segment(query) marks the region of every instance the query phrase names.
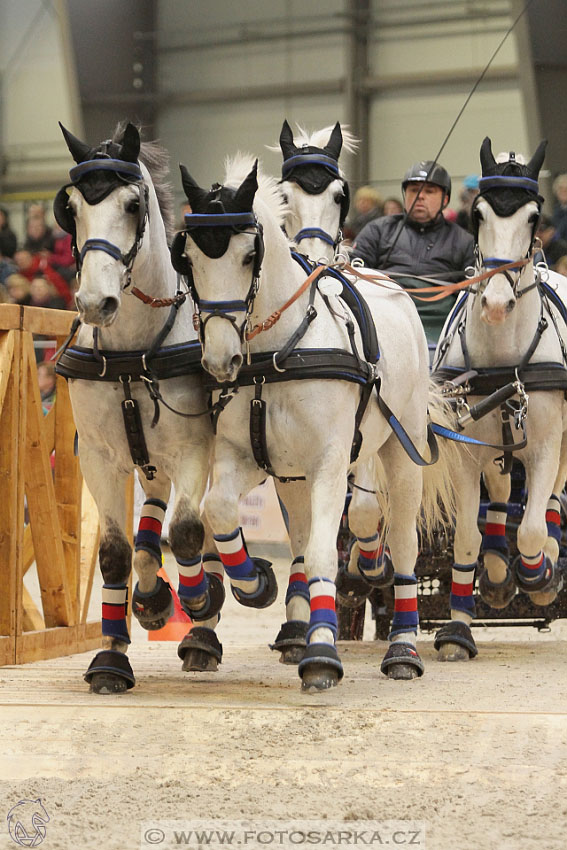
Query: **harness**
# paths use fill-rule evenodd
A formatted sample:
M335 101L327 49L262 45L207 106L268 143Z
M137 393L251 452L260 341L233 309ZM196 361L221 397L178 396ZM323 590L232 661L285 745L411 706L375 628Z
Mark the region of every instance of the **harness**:
M79 279L84 258L88 250L101 250L125 266L125 290L130 286L132 267L142 242L148 215L148 187L144 183L140 164L107 157L104 153L100 157L80 163L70 170L70 182L59 191L54 202L54 214L61 227L71 234ZM135 287L130 291L145 303L153 307L170 306L170 310L167 320L146 351L121 351L99 350L99 328L93 328L93 349L70 345L80 323L79 316L75 318L70 334L60 350L55 372L64 378L120 383L124 392L122 407L125 431L133 463L141 469L148 480L153 480L158 469L150 462L138 403L132 396L130 383L142 381L154 405L152 428L159 422L160 403L173 412L184 417L191 417L209 414L209 409L195 415L174 410L161 395L159 380L200 373L201 350L198 342L162 347L174 324L178 311L187 296L179 288L174 298L156 299L146 295ZM109 186L86 202L98 203L121 183L140 183L138 219L135 240L130 250L125 254L115 245L107 240L95 238L86 240L80 252L77 248L75 222L69 207L67 189L73 185L83 193L88 190L79 183L85 176L97 172L109 172Z

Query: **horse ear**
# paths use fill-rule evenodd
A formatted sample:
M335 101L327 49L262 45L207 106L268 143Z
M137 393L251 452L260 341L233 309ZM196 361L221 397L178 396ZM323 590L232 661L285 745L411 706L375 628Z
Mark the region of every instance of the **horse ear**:
M89 159L92 154L92 150L89 145L81 141L71 133L59 122L59 125L69 150L75 162L79 163Z
M207 191L200 188L196 182L191 176L184 165L180 164L180 168L183 188L187 198L191 206L192 210L196 210L202 206L207 195Z
M140 151L140 136L138 128L136 126L129 122L125 129L120 152L120 158L125 161L130 162L137 162Z
M542 140L527 166L528 173L536 180L544 160L547 144L547 140Z
M328 144L323 149L332 157L337 160L338 160L342 148L343 140L341 128L338 121L332 131Z
M491 144L491 140L489 137L485 137L482 144L480 152L480 159L483 175L489 174L492 169L497 165L496 161L492 152Z
M294 143L293 132L287 120L284 120L279 140L281 148L285 161L295 155L297 149Z
M234 201L238 210L244 212L251 211L253 208L254 197L258 188L257 175L258 160L256 160L252 169L236 192Z

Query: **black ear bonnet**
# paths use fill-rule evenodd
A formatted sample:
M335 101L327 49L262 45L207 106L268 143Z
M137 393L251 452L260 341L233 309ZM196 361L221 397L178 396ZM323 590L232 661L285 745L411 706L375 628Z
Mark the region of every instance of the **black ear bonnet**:
M143 175L138 163L124 160L119 157L123 146L111 141L107 141L88 153L89 158L73 167L69 173L70 183L60 189L54 200L53 209L56 221L63 230L74 235L75 231L75 222L68 205L69 198L67 190L70 186L76 187L91 206L99 203L118 187L130 183L143 183ZM139 223L144 222L147 212L148 194L146 186L140 193L140 202Z
M475 232L475 241L478 241L478 231L479 219L475 212L479 198L485 198L496 214L501 217L510 217L521 207L531 201L537 201L539 212L545 199L539 194L538 175L544 159L547 141L542 141L530 162L524 165L518 162L514 152L510 152L508 161L500 163L496 162L491 149L491 140L486 136L481 147L480 158L482 169L482 176L479 181L479 193L473 204L471 215ZM533 234L538 227L535 221Z
M299 148L295 146L291 129L285 120L280 137L280 144L284 158L282 165L282 181L296 182L306 193L314 195L321 194L334 180L341 179L343 184L343 196L340 207L340 226L342 226L348 214L350 203L350 194L348 182L341 177L338 164L338 158L342 145L342 136L339 123L334 129L328 145L323 149L307 145Z
M243 212L238 201L237 190L215 184L209 192L201 191L200 196L189 198L193 212L184 216L185 229L175 235L171 248L171 259L174 269L192 282L191 268L185 252L187 233L191 236L197 246L204 254L212 259L217 259L224 255L228 248L231 236L235 233L248 232L252 229L256 231L254 247L255 253L252 277L258 279L264 255L264 244L261 225L252 210Z

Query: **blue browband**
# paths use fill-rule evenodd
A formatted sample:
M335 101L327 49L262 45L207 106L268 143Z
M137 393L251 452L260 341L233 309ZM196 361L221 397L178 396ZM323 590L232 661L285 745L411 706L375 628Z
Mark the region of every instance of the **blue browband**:
M537 181L527 177L519 176L495 175L490 177L482 177L479 181L479 189L481 193L492 188L502 188L504 187L525 189L531 192L539 194L539 186Z
M323 154L299 154L285 160L282 165L282 176L285 180L285 175L295 168L302 165L321 165L326 167L335 173L339 176L339 169L336 160Z
M76 183L86 174L95 171L102 171L106 170L122 174L139 181L143 181L143 176L140 168L138 164L115 159L105 158L101 158L82 162L75 166L70 170L69 175L71 182Z
M252 226L257 226L256 218L252 212L245 212L241 213L227 213L207 215L208 214L185 214L184 220L187 230L197 227L228 227L235 226L239 227Z

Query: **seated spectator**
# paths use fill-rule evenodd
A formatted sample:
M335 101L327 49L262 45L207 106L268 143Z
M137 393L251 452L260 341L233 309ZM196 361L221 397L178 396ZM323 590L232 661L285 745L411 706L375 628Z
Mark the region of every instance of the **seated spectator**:
M66 309L67 305L65 299L58 295L57 291L51 282L41 275L37 275L32 280L30 284L30 306L58 309Z
M403 206L402 201L395 197L389 197L384 201L383 208L383 216L394 215L403 213Z
M558 238L567 240L567 173L557 176L552 185L552 190L556 200L552 217L557 233Z
M30 292L30 282L26 277L18 273L12 273L6 280L6 286L9 302L26 306L30 304L31 299Z
M62 230L58 225L55 225L52 232L54 242L53 251L50 257L51 265L69 284L76 275L76 265L74 256L72 250L72 239L71 235Z
M16 235L11 229L9 225L9 216L8 211L4 208L0 208L0 258L6 258L10 259L13 257L17 247L17 239Z
M536 235L540 240L542 245L543 255L541 251L536 251L535 258L536 263L542 261L544 256L550 269L557 271L556 267L560 259L567 256L567 240L563 239L558 236L557 230L550 216L543 214L540 219Z
M353 211L345 223L344 230L345 239L351 240L355 238L363 227L369 222L382 215L383 206L380 194L372 186L361 186L355 193L353 201Z
M56 382L55 363L51 361L44 361L38 364L37 369L38 379L44 415L50 410L55 400L56 388Z
M52 266L45 256L38 254L33 255L25 249L17 250L14 258L18 267L18 271L30 281L39 274L49 280L54 286L58 293L64 300L66 305L72 304L72 297L68 284L63 278Z
M38 217L29 218L26 225L26 233L23 248L33 254L42 253L52 254L54 243L52 231L45 221Z
M18 271L17 266L13 259L5 257L0 256L0 284L5 285L8 277Z

